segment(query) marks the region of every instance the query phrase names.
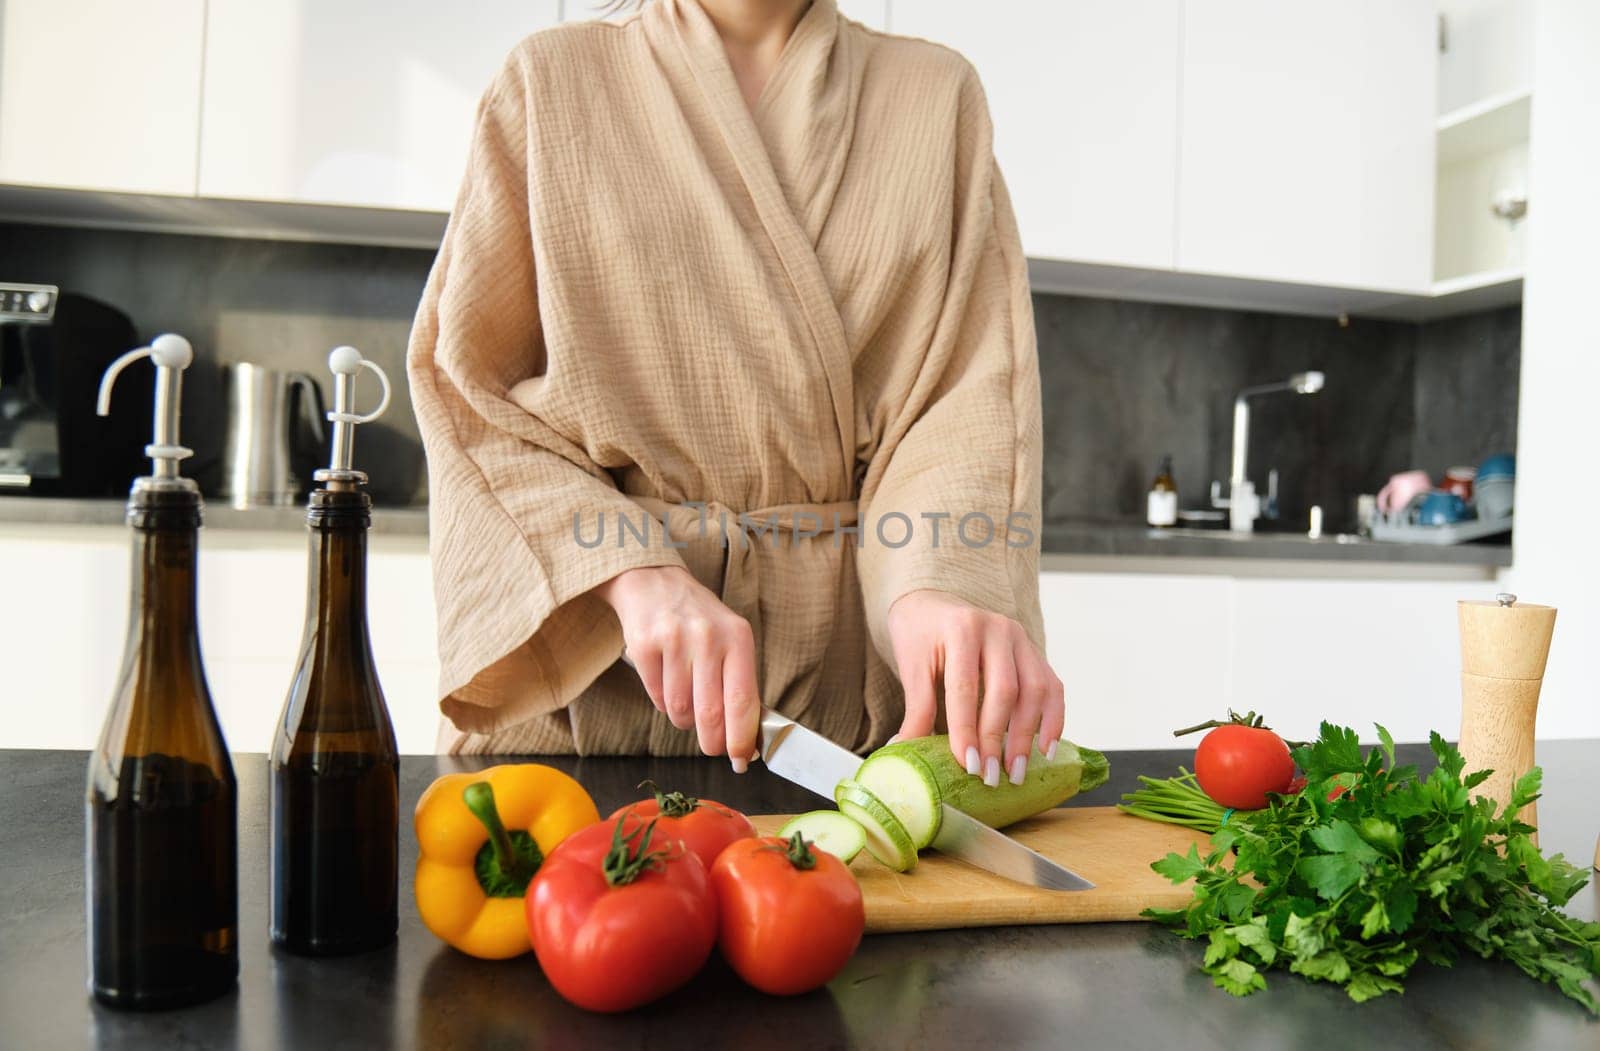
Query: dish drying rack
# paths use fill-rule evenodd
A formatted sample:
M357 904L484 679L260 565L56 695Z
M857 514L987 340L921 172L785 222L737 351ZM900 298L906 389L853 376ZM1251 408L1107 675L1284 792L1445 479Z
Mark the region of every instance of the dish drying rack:
M1390 514L1376 512L1372 518L1371 535L1373 540L1381 542L1447 545L1464 543L1513 531L1514 514L1501 518L1482 519L1474 518L1443 525L1426 525L1410 520L1410 508Z

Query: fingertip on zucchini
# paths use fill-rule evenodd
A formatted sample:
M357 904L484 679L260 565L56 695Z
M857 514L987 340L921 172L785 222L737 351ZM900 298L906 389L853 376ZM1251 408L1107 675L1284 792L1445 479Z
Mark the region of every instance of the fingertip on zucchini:
M1102 785L1108 778L1108 762L1102 753L1074 745L1070 740L1038 741L1043 750L1009 766L1003 784L999 759L991 757L981 779L956 759L945 734L896 742L878 749L864 761L854 779L877 795L904 825L919 849L931 844L938 833L939 803L946 803L997 829L1057 806L1076 794ZM969 764L978 752L975 747L968 756Z

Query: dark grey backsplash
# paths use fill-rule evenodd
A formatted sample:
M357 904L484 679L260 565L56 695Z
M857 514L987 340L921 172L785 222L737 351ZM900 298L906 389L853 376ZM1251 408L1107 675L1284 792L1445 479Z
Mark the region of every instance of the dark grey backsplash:
M218 482L225 421L220 366L244 360L275 368L306 371L317 378L326 399L333 390L326 355L335 345L352 344L384 368L393 382L395 401L382 419L359 429L356 445L357 466L369 473L374 501L388 505L426 502L426 483L421 445L404 375L404 354L411 322L434 255L432 251L221 238L90 229L0 225L0 280L46 283L98 298L128 313L142 339L170 330L190 338L198 356L185 381L183 438L197 452L191 472L209 494ZM358 386L358 410L373 405L378 394L370 379Z
M1459 464L1473 465L1498 452L1515 451L1521 339L1521 308L1514 307L1435 322L1419 327L1416 373L1416 434L1413 450L1413 463L1439 477L1448 467Z
M1327 529L1350 528L1357 494L1376 492L1392 473L1416 466L1437 475L1455 463L1474 464L1492 452L1514 449L1520 346L1520 307L1511 307L1424 325L1354 319L1346 326L1325 319L1050 295L1034 296L1044 399L1044 506L1046 522L1142 521L1146 494L1162 454L1171 453L1183 508L1207 506L1209 482L1229 475L1233 400L1243 387L1282 380L1310 368L1326 372L1326 389L1313 396L1281 394L1253 400L1249 472L1264 493L1268 469L1279 469L1282 519L1303 527L1312 504L1323 506Z
M1268 468L1280 469L1283 518L1303 523L1310 504L1323 505L1329 529L1346 527L1356 493L1375 491L1395 471L1418 465L1433 473L1514 447L1521 310L1515 307L1425 325L1355 320L1346 327L1322 319L1048 295L1035 296L1045 416L1044 501L1047 522L1142 521L1145 494L1161 455L1172 453L1183 507L1204 506L1210 480L1228 475L1232 400L1239 389L1313 368L1327 372L1327 387L1315 396L1278 395L1256 402L1250 457L1252 475L1263 488ZM142 338L173 330L191 338L200 354L186 387L184 439L197 450L196 474L207 488L216 482L224 425L219 366L240 361L311 372L330 394L326 352L342 342L356 345L395 379L395 403L383 420L360 430L356 454L381 504L422 503L427 497L421 445L404 378L403 357L411 320L433 258L429 251L0 224L0 279L54 284L105 300L129 313Z

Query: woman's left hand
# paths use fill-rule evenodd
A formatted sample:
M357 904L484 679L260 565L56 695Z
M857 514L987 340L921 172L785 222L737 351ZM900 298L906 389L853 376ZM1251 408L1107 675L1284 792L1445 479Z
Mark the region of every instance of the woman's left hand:
M942 681L951 749L970 775L982 775L987 785L997 785L1003 769L1014 784L1023 781L1036 734L1043 753L1052 758L1065 726L1063 685L1016 620L971 606L944 592L918 589L902 596L889 607L888 630L905 696L905 718L896 737L909 738L932 733L937 712L937 687Z

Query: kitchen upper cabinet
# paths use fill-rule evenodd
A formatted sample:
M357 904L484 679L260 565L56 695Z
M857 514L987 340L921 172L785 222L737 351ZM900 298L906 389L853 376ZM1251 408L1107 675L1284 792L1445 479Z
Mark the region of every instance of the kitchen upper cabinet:
M445 211L452 207L469 147L478 100L512 47L527 34L558 22L559 0L476 0L467 11L430 0L272 0L210 0L206 29L206 61L198 189L202 196Z
M893 33L935 40L959 51L975 65L984 87L995 128L995 151L1016 212L1026 254L1037 257L1155 268L1173 267L1178 146L1180 0L1060 0L1051 3L982 5L965 0L907 0L891 6L888 26Z
M0 182L140 193L189 195L194 193L206 0L0 0Z
M1426 292L1431 282L1437 27L1434 2L1425 0L1188 0L1184 8L1177 264L1180 270L1288 282L1412 292Z

